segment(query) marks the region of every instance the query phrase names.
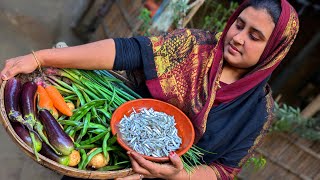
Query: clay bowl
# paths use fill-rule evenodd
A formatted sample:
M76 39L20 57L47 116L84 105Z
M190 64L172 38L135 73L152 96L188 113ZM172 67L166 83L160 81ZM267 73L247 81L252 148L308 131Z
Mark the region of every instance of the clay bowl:
M117 134L118 136L117 141L122 147L128 151L133 151L133 149L128 146L125 141L121 138L121 134L119 131L118 125L121 120L124 116L124 115L129 116L133 112L133 108L136 112L140 112L144 108L148 109L152 108L156 111L163 112L169 115L174 116L175 121L178 132L178 136L182 139L182 143L179 149L174 151L180 156L187 152L191 147L194 141L195 133L192 124L190 120L181 110L174 106L168 103L159 100L151 99L138 99L136 100L128 101L117 108L113 114L110 122L112 134L114 135ZM142 155L145 159L156 162L164 162L169 161L169 157L154 157L150 156Z

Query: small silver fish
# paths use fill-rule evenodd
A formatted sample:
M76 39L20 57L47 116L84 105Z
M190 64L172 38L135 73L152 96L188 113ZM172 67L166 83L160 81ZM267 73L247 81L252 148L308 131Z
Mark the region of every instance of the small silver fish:
M124 116L121 120L118 126L122 139L126 141L129 146L139 153L150 156L159 157L168 156L169 152L177 150L180 146L182 142L181 138L178 136L177 132L178 132L175 126L175 122L174 117L167 114L163 112L154 111L152 108L148 109L145 108L141 109L139 113L133 108L133 112L128 117Z

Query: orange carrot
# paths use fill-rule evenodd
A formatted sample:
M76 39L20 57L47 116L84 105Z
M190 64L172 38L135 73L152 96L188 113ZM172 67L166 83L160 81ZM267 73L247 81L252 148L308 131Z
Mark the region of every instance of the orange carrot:
M49 96L53 102L54 107L63 114L67 116L72 116L72 112L64 100L64 99L60 93L55 87L51 85L47 85L46 87L45 85L45 89Z
M39 85L37 85L37 89L38 99L39 97L38 101L38 105L41 109L42 108L49 110L54 117L57 118L59 117L58 112L54 106L52 101L48 94L44 88L43 86Z

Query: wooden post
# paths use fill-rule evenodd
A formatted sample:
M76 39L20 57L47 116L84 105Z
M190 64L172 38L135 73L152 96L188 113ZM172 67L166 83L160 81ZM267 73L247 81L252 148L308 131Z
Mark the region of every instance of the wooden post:
M150 30L153 33L163 32L167 32L171 26L172 25L175 14L174 8L172 4L176 3L179 1L177 0L173 0L171 1L164 1L159 8L159 10L154 17ZM186 0L188 1L190 0Z
M316 98L306 107L305 107L301 113L302 117L306 118L310 118L320 110L320 94L318 94Z
M192 3L189 7L190 8L191 8L190 12L188 14L183 20L182 27L185 27L196 13L203 4L206 1L204 0L196 0L196 1Z
M169 2L165 0L161 5L157 13L155 14L153 22L151 26L151 32L167 32L171 26L173 22L174 18L177 14L176 13L173 5L174 3L178 3L178 0L172 0ZM197 0L192 3L186 8L186 12L190 10L191 11L187 14L185 18L183 18L179 21L181 25L180 25L183 29L192 18L204 2L204 0ZM186 3L190 2L190 0L180 0L179 3Z

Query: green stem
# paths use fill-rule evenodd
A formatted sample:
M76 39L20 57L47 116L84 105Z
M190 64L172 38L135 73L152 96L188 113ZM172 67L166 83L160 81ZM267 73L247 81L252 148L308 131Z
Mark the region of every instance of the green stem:
M122 82L121 82L117 83L117 84L130 93L135 97L139 99L139 98L143 98L141 96L128 87ZM105 70L100 70L99 72L109 77L115 78L112 74Z
M56 82L61 86L64 86L62 87L69 89L67 90L73 91L73 88L68 84L58 78L54 76L48 76L48 78L49 78Z
M32 141L33 149L37 162L38 161L39 163L40 159L38 153L36 149L36 142L34 133L29 131L30 136Z

